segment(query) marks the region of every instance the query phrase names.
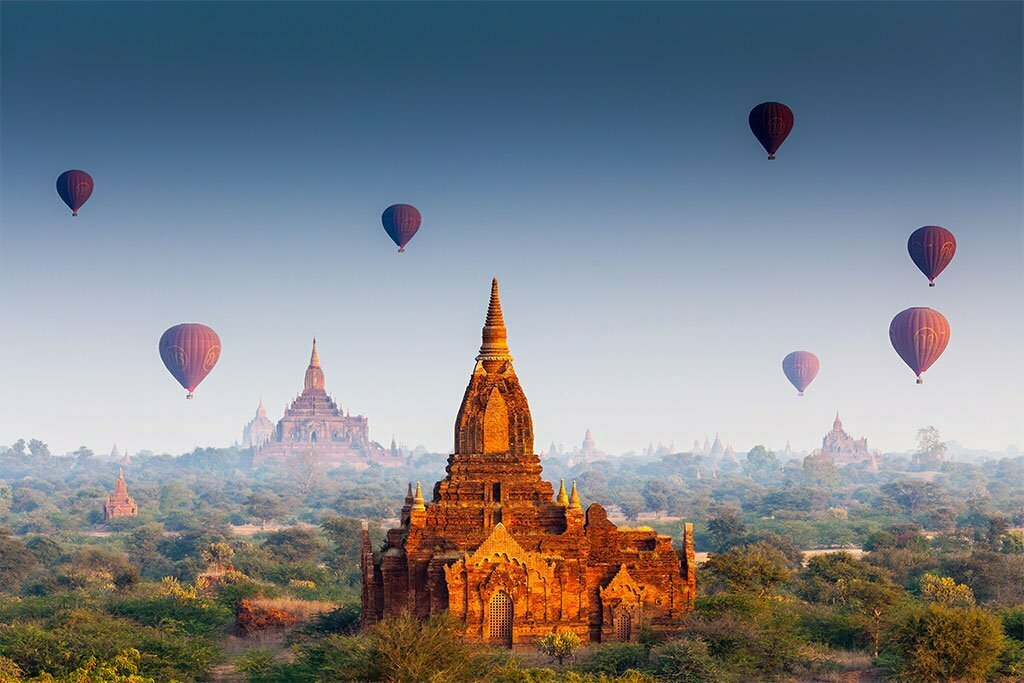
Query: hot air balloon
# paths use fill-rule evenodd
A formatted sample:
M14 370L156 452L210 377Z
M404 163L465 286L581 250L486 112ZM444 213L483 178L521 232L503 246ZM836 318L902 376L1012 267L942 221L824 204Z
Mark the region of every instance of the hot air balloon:
M68 170L61 174L56 181L56 190L61 198L73 212L73 216L77 216L79 208L89 199L94 187L93 178L87 173L80 170Z
M164 364L175 379L188 391L187 398L192 400L194 390L216 365L221 353L221 342L215 331L209 327L198 323L185 323L171 327L163 333L159 343L159 351Z
M929 287L935 287L934 280L946 267L951 262L956 250L956 241L954 235L948 230L940 226L924 226L914 231L909 238L907 246L910 256L915 264L929 280Z
M748 121L752 132L768 153L768 160L774 160L777 151L792 130L794 123L794 116L792 110L784 104L777 102L766 102L753 107L748 116Z
M817 374L820 366L818 358L812 352L802 351L795 351L790 353L783 359L782 366L784 374L797 390L799 396L803 396L806 388L813 381Z
M414 206L406 204L395 204L387 208L382 215L382 223L386 232L399 248L399 253L404 252L404 248L420 228L421 216L419 211Z
M893 318L889 330L890 341L900 357L917 374L917 384L923 383L921 376L939 357L947 346L950 335L950 327L946 318L935 310L925 307L914 307L902 311Z

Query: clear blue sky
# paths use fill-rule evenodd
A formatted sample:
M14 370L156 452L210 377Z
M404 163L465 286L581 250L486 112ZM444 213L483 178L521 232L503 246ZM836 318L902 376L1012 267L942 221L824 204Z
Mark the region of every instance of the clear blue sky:
M500 279L511 348L533 412L538 449L578 442L589 425L602 449L624 452L659 440L682 447L717 431L736 446L815 447L838 408L851 432L882 449L908 449L923 424L971 447L998 449L1021 442L1024 422L1024 242L1022 238L1022 5L1018 3L403 4L15 3L2 4L0 317L0 443L39 436L59 452L79 446L179 451L234 441L262 395L274 420L300 387L312 336L317 335L329 389L352 411L369 415L372 437L450 450L454 418L477 350L491 275ZM192 401L164 370L155 347L165 327L190 321L209 323L223 338L223 358ZM889 345L887 327L894 313L914 305L936 307L952 322L951 344L920 387ZM956 259L931 290L905 254L908 233L925 224L946 225L960 240ZM776 162L768 162L746 126L747 110L766 99L791 105L797 121ZM395 201L418 205L425 224L401 256L380 229L380 211ZM55 194L53 179L68 167L86 169L96 180L95 194L74 220ZM801 400L782 376L780 359L795 348L817 352L822 373Z

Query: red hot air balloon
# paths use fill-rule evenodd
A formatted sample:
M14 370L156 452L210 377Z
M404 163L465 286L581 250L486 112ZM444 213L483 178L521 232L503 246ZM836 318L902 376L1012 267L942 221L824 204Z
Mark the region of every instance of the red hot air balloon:
M406 204L395 204L387 208L382 215L382 222L384 229L399 248L399 253L404 252L404 248L416 233L421 225L421 214L414 206Z
M947 346L950 335L950 327L946 318L935 310L925 307L914 307L902 311L893 318L889 330L890 341L900 357L917 374L917 384L923 383L921 376L940 356Z
M794 123L794 116L792 110L784 104L777 102L766 102L753 107L748 116L748 121L752 132L768 153L768 160L774 160L777 151L792 130Z
M87 173L80 170L68 170L61 174L56 181L56 190L61 198L73 212L73 216L77 216L79 208L89 199L94 187L93 178Z
M193 392L214 367L221 355L221 342L215 331L209 327L198 323L187 323L174 326L164 332L159 343L159 351L164 364L175 379L188 391L187 398L192 400Z
M818 358L812 352L802 351L796 351L789 354L783 359L782 366L784 374L797 390L799 396L803 396L806 388L813 381L817 374L820 366Z
M956 241L954 235L948 230L940 226L924 226L914 231L909 238L907 247L911 258L915 264L929 280L929 287L935 287L934 280L946 267L951 262L956 250Z

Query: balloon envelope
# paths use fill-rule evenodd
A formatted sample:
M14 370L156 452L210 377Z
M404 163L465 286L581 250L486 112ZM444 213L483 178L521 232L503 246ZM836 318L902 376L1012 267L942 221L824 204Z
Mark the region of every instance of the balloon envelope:
M907 247L911 258L915 264L929 280L929 285L934 287L934 279L948 266L956 252L956 241L954 235L948 230L940 226L924 226L914 231L909 238Z
M79 170L68 170L61 174L56 181L56 189L61 198L73 212L73 216L77 216L79 208L87 201L93 191L94 185L92 177L86 172Z
M387 208L382 215L382 222L384 229L399 248L399 252L404 252L404 248L420 228L421 216L419 211L414 206L406 204L395 204Z
M794 116L792 110L784 104L777 102L766 102L753 107L748 116L748 122L752 132L768 153L770 159L774 159L777 151L792 130L794 123Z
M207 326L195 322L173 326L164 332L159 343L160 356L170 373L188 392L188 398L192 398L192 393L214 367L220 357L221 349L220 339L214 330Z
M950 327L948 321L941 313L926 307L914 307L902 311L893 318L889 330L890 341L900 357L918 375L917 383L922 383L921 375L939 358L947 346L950 336Z
M798 395L802 396L807 387L817 375L820 366L818 358L812 352L802 351L796 351L787 355L783 360L782 365L784 373L787 378L798 391Z

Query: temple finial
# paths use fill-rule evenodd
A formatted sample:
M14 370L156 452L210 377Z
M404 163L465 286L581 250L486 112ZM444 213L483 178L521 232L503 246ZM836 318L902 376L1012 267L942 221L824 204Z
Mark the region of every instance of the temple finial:
M425 502L423 496L420 482L417 482L415 492L412 510L425 510Z
M310 362L310 367L320 367L320 362L317 349L316 343L316 339L314 336L313 341L312 350Z
M581 504L579 495L577 489L576 483L577 482L573 481L570 497L569 504L569 509L580 510L581 508Z
M560 485L558 493L556 499L557 504L564 506L569 506L569 499L564 483L564 479L560 480Z
M490 299L486 318L482 333L482 344L476 360L485 361L485 368L489 362L513 361L507 342L507 332L501 308L497 278L493 278L492 282Z

